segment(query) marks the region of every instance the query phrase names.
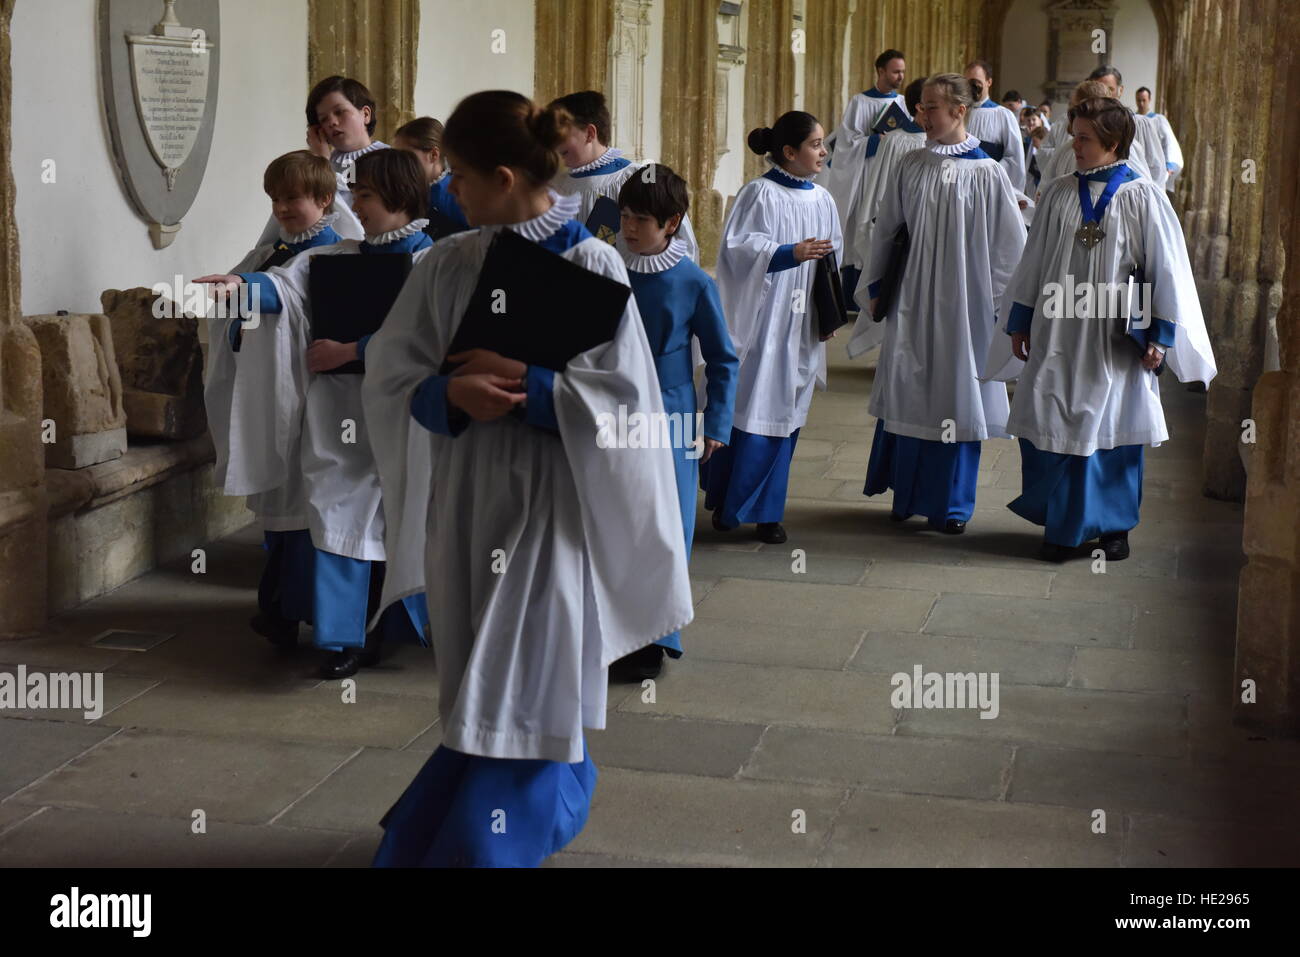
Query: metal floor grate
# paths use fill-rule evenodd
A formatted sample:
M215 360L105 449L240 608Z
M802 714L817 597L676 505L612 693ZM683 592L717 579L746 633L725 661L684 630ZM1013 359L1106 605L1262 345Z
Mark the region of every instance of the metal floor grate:
M143 652L149 650L174 637L176 633L160 633L115 629L110 629L93 638L90 645L102 648Z

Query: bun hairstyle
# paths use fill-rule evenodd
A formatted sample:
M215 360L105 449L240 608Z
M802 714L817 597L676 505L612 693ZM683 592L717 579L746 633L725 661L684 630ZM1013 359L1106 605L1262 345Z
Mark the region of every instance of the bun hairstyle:
M950 107L955 108L963 105L968 113L974 107L976 91L982 91L983 83L978 80L969 80L955 73L943 73L929 77L925 83L925 88L936 88Z
M784 148L788 146L797 151L819 125L816 117L809 113L801 111L789 111L781 116L773 127L756 128L749 133L747 139L748 148L758 155L767 154L771 161L779 165L785 163Z
M502 165L518 171L534 186L548 183L555 175L559 166L558 147L571 120L567 112L558 107L539 108L527 97L511 91L494 90L475 93L461 100L447 121L443 136L445 151L454 154L459 164L487 173Z
M1116 99L1096 97L1083 100L1069 109L1068 115L1071 128L1076 119L1086 119L1091 123L1101 144L1107 149L1114 149L1118 159L1125 160L1129 157L1130 148L1135 135L1136 125L1132 113Z

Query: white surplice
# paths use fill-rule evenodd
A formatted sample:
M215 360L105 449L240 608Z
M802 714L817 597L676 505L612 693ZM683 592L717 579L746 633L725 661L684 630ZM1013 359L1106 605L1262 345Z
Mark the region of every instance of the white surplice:
M889 432L926 440L967 441L1006 436L1007 392L1003 382L982 383L977 379L994 335L1003 292L1021 255L1026 233L1014 190L1001 165L989 158L959 158L958 154L979 145L973 136L964 143L948 146L933 144L905 155L879 209L871 259L862 281L876 283L885 275L892 238L905 223L910 231L910 249L896 295L883 322L886 327L870 403L870 414L884 421Z
M978 104L967 111L966 122L968 133L982 141L1001 145L1004 151L1000 163L1007 175L1014 190L1023 190L1025 186L1026 164L1021 130L1017 116L1006 108L986 98L982 104Z
M909 117L905 99L900 92L882 96L873 88L851 97L839 126L827 139L828 147L834 146L828 167L816 179L830 194L836 205L842 236L851 237L855 235L863 218L858 206L863 190L862 182L868 162L866 153L873 128L889 107L895 104ZM856 265L846 261L840 265ZM852 251L846 248L846 256Z
M507 227L536 242L556 233L571 218L575 207L558 200L548 213L523 223L464 232L442 239L416 268L366 353L365 407L389 513L388 566L383 603L426 590L439 675L442 740L445 747L479 756L579 762L583 759L583 727L604 728L608 664L682 627L693 618L671 449L601 448L597 442L598 416L663 411L654 362L634 299L630 296L614 340L574 357L552 383L558 435L508 416L489 422L473 422L457 437L431 433L410 417L411 395L440 366L463 315L496 230ZM616 249L602 241L586 237L561 255L589 270L627 283L626 269ZM563 298L563 288L538 291Z
M748 433L778 437L788 436L805 423L815 387L825 388L825 345L819 340L811 292L817 262L813 259L781 271L767 272L773 256L782 245L794 244L811 237L831 240L837 257L842 254L843 241L835 205L828 191L814 183L810 189L782 185L764 174L741 188L724 228L717 265L717 285L739 364L733 426ZM802 181L779 170L775 173L794 185Z

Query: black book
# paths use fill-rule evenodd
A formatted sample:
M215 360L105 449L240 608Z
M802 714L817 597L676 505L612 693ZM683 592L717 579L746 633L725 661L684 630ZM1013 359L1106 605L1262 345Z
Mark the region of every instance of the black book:
M620 210L618 205L613 199L601 196L595 203L584 225L595 238L614 244L621 225Z
M988 156L996 161L1000 162L1004 155L1005 151L1003 144L996 142L980 140L979 146Z
M875 308L872 314L873 321L879 322L885 318L896 297L903 273L905 269L910 246L910 233L906 224L902 224L891 241L891 247L885 272L880 281L880 287Z
M896 98L881 115L870 131L875 134L880 134L899 129L909 129L912 125L911 120L905 111L899 105Z
M463 225L439 210L431 208L427 214L429 221L423 232L435 241L450 235L474 228L469 226Z
M504 228L493 238L473 293L446 354L451 355L479 347L525 363L561 372L576 355L614 339L632 289L621 282L595 273ZM447 376L456 366L444 360L439 373Z
M314 339L330 339L341 342L353 342L378 331L410 272L413 257L408 253L348 254L315 256L311 259L308 288L311 307L311 332ZM356 359L325 374L364 374L364 363Z
M1133 300L1131 304L1130 316L1126 321L1126 336L1137 348L1139 361L1145 358L1149 346L1150 326L1144 328L1135 324L1143 321L1140 301L1145 280L1143 269L1137 268L1130 275L1130 283L1133 290ZM1163 360L1152 371L1157 375L1163 374L1167 362Z
M817 261L814 277L812 295L818 326L819 338L826 341L833 333L849 321L841 279L835 254L831 252Z

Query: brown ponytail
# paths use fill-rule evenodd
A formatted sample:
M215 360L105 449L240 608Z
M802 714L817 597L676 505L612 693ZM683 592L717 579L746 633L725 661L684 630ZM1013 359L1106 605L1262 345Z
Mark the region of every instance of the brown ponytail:
M566 129L564 112L557 108L540 109L528 98L512 91L494 90L472 94L459 103L447 121L443 138L447 151L454 154L458 162L486 173L502 165L519 171L534 185L546 184L555 176L559 165L558 148Z

